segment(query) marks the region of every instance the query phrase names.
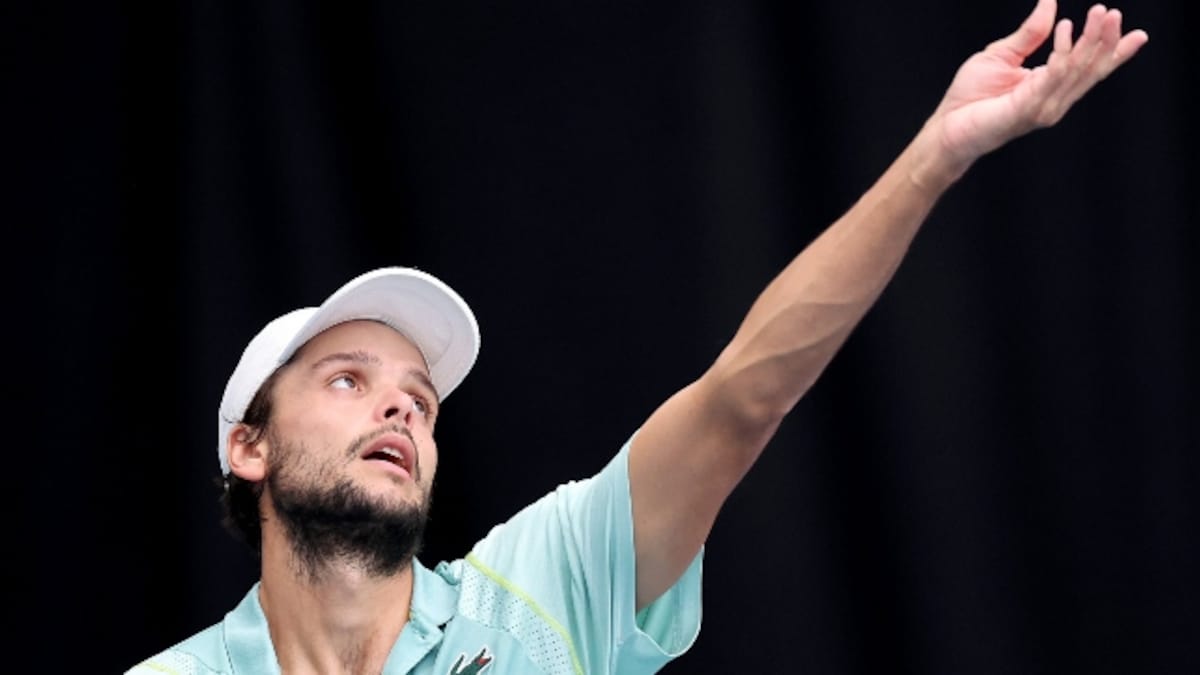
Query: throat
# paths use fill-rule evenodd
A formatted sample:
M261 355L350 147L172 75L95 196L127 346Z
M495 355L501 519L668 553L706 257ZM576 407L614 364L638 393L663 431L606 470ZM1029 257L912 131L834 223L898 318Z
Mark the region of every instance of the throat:
M264 558L264 573L260 591L260 600L279 663L284 673L344 673L348 674L381 673L386 660L409 618L413 582L411 570L383 580L364 577L361 573L342 568L332 568L319 585L312 585L298 579Z

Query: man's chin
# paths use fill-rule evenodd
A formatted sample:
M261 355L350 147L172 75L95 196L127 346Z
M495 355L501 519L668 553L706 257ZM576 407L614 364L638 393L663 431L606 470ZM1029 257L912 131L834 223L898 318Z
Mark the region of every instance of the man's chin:
M427 510L424 506L423 501L413 498L399 498L392 496L381 499L376 505L376 516L379 520L391 522L405 522L424 521L427 517Z
M377 486L377 489L366 489L362 491L362 497L374 507L378 512L379 517L387 518L407 514L414 514L428 511L429 504L428 495L411 482L403 485Z
M415 489L402 494L392 490L378 495L344 482L327 493L273 493L272 499L296 557L310 577L319 578L334 560L351 560L373 574L383 576L393 574L407 567L420 548L429 510L429 501L426 495Z

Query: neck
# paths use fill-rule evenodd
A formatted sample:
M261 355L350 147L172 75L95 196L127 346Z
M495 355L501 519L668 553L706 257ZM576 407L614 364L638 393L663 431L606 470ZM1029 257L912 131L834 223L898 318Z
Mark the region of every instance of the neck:
M323 566L317 574L297 564L282 537L264 536L262 572L259 599L268 623L271 639L282 671L291 675L315 673L379 673L409 617L413 589L414 571L411 563L395 573L387 576L372 575L351 560L334 560Z

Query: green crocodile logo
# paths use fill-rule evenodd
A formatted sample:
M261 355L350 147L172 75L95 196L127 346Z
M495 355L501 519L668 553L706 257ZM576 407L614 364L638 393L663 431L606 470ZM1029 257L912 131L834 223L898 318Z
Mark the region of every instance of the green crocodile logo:
M488 654L488 649L485 645L476 656L471 661L467 662L467 657L465 653L460 655L447 675L476 675L488 667L492 661L494 657Z

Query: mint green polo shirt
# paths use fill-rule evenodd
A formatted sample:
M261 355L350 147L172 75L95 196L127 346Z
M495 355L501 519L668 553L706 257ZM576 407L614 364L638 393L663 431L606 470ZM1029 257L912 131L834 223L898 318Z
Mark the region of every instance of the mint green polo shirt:
M641 612L636 612L636 579L628 465L629 441L607 466L591 478L565 483L490 531L465 558L438 564L432 571L414 559L414 590L410 618L392 649L383 670L383 675L575 675L652 673L689 649L700 629L702 550L674 586ZM126 675L280 674L256 584L223 620L128 670Z

